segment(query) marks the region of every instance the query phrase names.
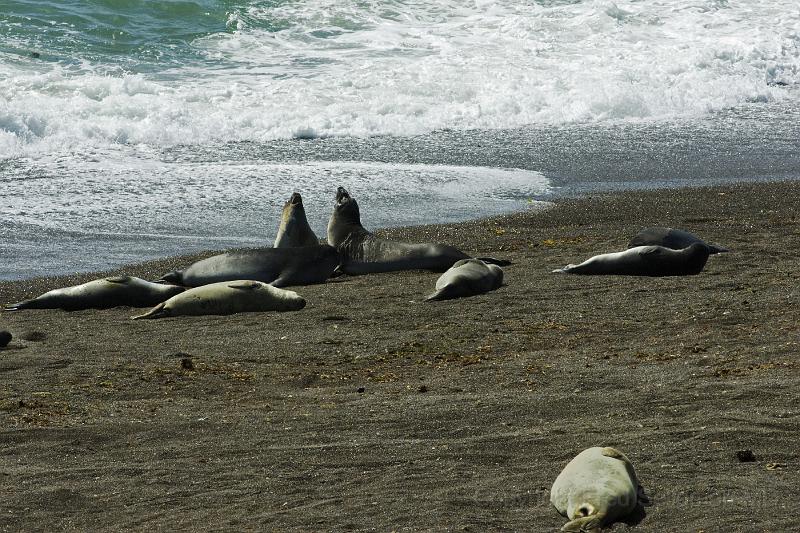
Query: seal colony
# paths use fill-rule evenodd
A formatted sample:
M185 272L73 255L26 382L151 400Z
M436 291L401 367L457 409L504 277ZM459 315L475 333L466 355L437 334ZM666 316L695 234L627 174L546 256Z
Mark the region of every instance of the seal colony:
M355 207L356 222L340 223L335 209L328 230L332 245L345 232L341 249L320 245L228 252L194 263L182 271L163 276L165 280L200 285L193 288L153 283L131 277L109 278L46 293L39 297L9 306L13 310L38 308L45 305L67 309L77 305L90 305L99 308L112 305L138 306L149 291L154 291L159 299L171 291L175 294L133 319L146 319L191 315L222 315L241 312L296 311L305 307L306 300L297 293L275 288L289 278L303 285L309 278L315 283L324 281L343 260L345 271L356 264L354 271L400 266L406 269L437 269L458 255L467 255L450 246L429 244L411 245L376 238L361 226L358 206L341 187L337 192L337 202ZM564 526L564 531L594 531L628 515L646 500L632 465L626 456L614 448L589 448L573 459L557 477L550 490L550 499L556 510L571 521ZM634 275L687 275L700 273L712 249L698 238L686 247L676 250L661 245L641 246L625 251L598 255L583 263L558 270L581 274L612 273ZM438 300L483 294L502 285L504 271L494 264L468 257L456 260L436 282L436 292L427 299ZM242 274L269 278L272 284L252 279L215 280L215 276L227 277ZM354 258L347 245L358 240L367 246L361 246L361 258ZM403 263L397 250L422 251L421 257L412 253L413 260ZM320 251L330 262L322 269L309 249ZM121 298L116 291L122 287L136 289L128 300ZM298 204L290 200L284 208L283 228L287 207L292 211ZM428 255L434 256L435 261L427 263Z

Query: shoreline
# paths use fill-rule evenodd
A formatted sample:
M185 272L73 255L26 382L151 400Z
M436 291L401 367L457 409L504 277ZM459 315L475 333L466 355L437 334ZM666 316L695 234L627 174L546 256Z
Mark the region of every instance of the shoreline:
M555 530L566 522L549 504L549 489L562 467L584 447L614 445L630 457L652 502L636 531L690 530L781 531L795 526L790 508L800 495L800 461L794 437L800 430L800 364L795 360L800 343L798 181L606 193L557 201L555 207L453 224L383 229L380 235L404 241L448 243L472 254L510 258L503 288L469 299L422 304L439 274L406 272L340 278L321 285L293 288L309 301L304 311L131 321L132 309L70 312L43 310L0 313L0 327L15 334L10 346L0 352L0 417L5 448L0 487L7 495L2 528L129 529L170 528L275 529L284 531L377 530ZM684 228L733 252L712 257L700 275L681 278L584 277L549 274L552 269L603 252L621 250L638 230L650 224ZM52 283L81 282L98 274L0 282L3 303L53 289ZM124 272L146 278L180 267L187 255L127 266ZM753 450L755 462L738 462L736 451Z

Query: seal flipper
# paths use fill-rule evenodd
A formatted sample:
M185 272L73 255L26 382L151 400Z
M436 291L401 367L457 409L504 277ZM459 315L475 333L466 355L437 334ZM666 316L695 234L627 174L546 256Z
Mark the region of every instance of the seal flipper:
M260 287L260 283L255 281L245 280L239 280L228 283L227 287L231 288L243 290L251 290L256 289Z
M511 260L500 259L489 257L476 257L480 260L487 264L492 264L500 266L508 266L512 264Z
M160 303L149 311L143 314L130 317L134 320L141 319L153 319L166 317L170 316L169 310L165 309L165 303Z
M183 277L183 270L176 270L168 273L164 275L155 282L158 283L179 285L183 285L182 279Z
M128 276L115 276L111 277L108 277L104 280L110 283L120 284L124 284L130 281L132 277Z
M573 533L600 533L603 523L605 517L605 513L599 513L587 516L580 517L570 521L561 528L561 531Z

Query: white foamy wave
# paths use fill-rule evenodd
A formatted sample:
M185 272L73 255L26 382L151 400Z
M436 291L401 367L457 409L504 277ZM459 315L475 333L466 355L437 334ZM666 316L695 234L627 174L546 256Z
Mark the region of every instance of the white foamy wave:
M180 69L133 74L110 75L97 65L27 62L3 63L0 72L0 156L11 157L113 144L162 146L341 135L415 135L438 129L508 128L528 125L697 116L736 105L797 97L800 80L800 13L795 0L734 4L721 0L622 1L618 2L589 1L550 6L509 0L410 3L329 0L283 4L277 7L254 6L227 14L232 33L213 34L192 43L206 55L206 62L189 62Z

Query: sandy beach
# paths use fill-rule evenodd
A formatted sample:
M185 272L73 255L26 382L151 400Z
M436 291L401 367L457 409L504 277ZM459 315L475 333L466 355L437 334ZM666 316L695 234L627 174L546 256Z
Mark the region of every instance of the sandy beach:
M558 202L554 207L460 224L382 230L380 235L408 241L448 243L475 255L509 258L505 286L486 296L425 304L439 274L413 272L337 278L325 284L295 288L309 303L303 311L131 321L134 308L71 312L44 310L0 313L0 328L14 334L10 346L0 351L0 451L0 530L496 531L555 531L566 522L549 504L549 488L564 465L586 446L616 446L630 457L652 502L638 525L616 524L614 531L788 531L798 528L794 508L800 496L800 366L797 361L800 338L800 232L797 215L800 181L703 188L624 192ZM710 258L701 275L680 278L590 277L551 274L551 270L599 253L623 249L636 231L651 224L684 228L733 251ZM0 283L0 303L5 304L99 276L84 275ZM135 265L118 271L152 280L197 258L181 257ZM739 462L737 451L752 450L755 461Z

